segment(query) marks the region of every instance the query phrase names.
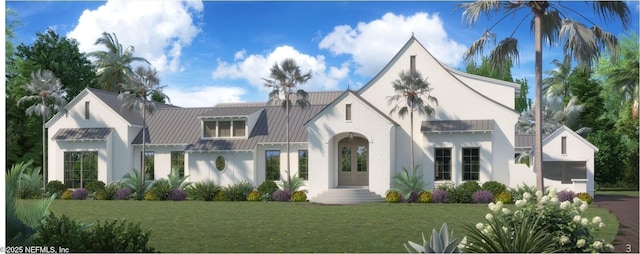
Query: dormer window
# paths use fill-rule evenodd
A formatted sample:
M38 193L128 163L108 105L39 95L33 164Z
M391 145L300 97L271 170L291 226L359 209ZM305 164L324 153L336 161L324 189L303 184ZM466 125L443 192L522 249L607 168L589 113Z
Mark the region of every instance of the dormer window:
M203 130L202 134L203 138L241 138L246 137L246 120L203 120Z

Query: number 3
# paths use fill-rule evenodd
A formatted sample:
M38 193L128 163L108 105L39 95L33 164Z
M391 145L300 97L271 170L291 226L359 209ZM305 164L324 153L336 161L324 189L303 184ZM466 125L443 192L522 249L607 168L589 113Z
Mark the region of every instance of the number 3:
M632 251L631 244L626 244L626 252L629 253Z

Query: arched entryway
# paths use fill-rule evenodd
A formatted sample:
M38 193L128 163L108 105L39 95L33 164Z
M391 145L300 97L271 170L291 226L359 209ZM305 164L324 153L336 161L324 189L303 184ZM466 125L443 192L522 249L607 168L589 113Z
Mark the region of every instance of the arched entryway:
M344 187L345 186L369 186L369 143L367 139L360 137L351 137L341 139L338 143L337 157L338 159L338 186Z

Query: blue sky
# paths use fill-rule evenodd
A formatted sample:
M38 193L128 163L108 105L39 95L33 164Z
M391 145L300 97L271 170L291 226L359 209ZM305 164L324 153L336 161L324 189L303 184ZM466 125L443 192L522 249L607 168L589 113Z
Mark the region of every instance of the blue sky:
M14 9L23 25L18 27L16 43L32 44L38 33L52 28L59 34L78 40L81 51L88 52L101 49L93 44L103 31L115 33L123 46L135 45L136 55L148 59L159 71L162 83L173 104L184 107L211 106L221 102L266 101L268 92L263 86L262 78L269 77L269 67L285 58L294 58L304 71L312 70L313 78L301 88L311 91L356 89L367 83L397 52L413 34L440 61L452 67L464 70L463 54L471 43L479 37L484 29L494 24L497 20L484 18L469 28L462 18L462 11L453 11L460 2L336 2L255 2L141 1L56 2L21 2L7 1L5 7ZM520 40L520 63L512 69L513 78L527 78L533 85L533 39L527 23L515 32ZM583 2L565 3L617 35L624 32L620 23L603 24ZM513 32L515 22L521 20L508 18L494 29L500 39ZM544 69L551 68L551 60L562 59L561 48L544 48ZM638 1L630 1L632 31L638 31Z

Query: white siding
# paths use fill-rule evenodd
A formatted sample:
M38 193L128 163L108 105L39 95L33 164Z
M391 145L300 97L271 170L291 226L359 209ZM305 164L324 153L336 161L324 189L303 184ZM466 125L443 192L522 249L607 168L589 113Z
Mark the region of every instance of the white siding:
M255 182L253 166L253 153L244 151L238 152L230 151L232 152L194 152L186 153L187 165L189 166L185 170L185 175L189 175L188 182L211 181L222 186L227 186L242 181L246 181L255 185ZM223 156L225 160L225 168L220 172L216 167L216 158L219 156Z

